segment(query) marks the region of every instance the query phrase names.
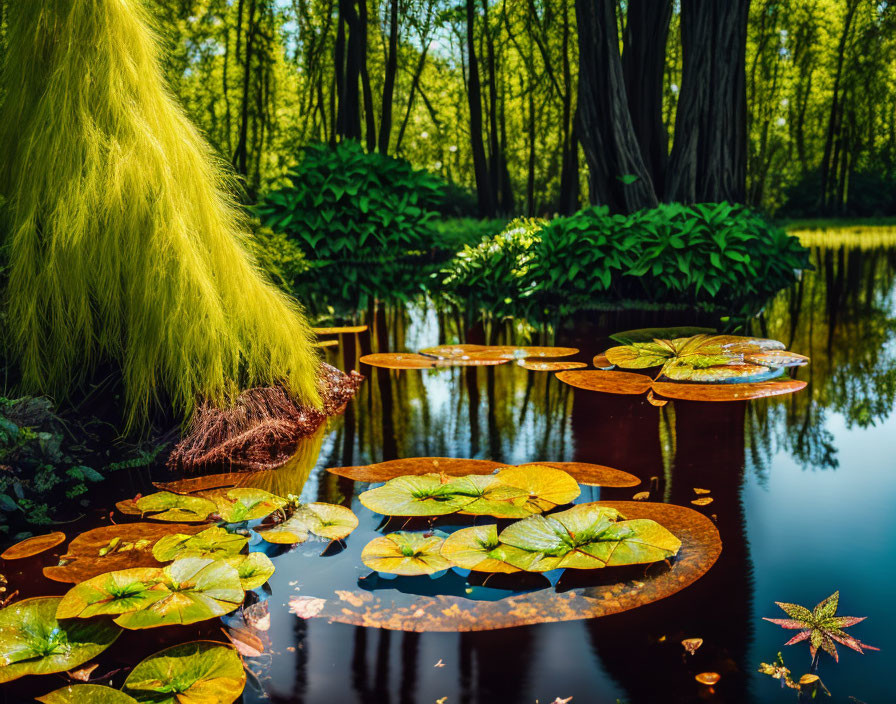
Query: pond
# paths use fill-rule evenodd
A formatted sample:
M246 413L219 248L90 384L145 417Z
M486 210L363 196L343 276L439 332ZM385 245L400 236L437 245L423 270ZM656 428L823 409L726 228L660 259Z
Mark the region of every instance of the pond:
M241 701L407 703L579 702L789 702L796 694L756 671L761 662L774 662L779 651L796 678L810 668L806 644L783 647L792 634L760 619L783 616L774 601L813 605L839 589L842 614L870 617L850 632L884 652L861 655L840 647L840 663L824 657L819 674L837 702L883 702L892 699L889 662L896 647L896 613L890 604L896 545L896 440L896 250L874 241L866 247L813 248L814 271L770 303L751 333L780 340L813 361L796 372L807 388L789 396L739 403L670 402L659 408L642 395L621 396L573 389L549 373L529 371L515 364L398 372L359 365L357 359L368 351L404 351L457 341L457 322L424 305L385 313L370 332L343 337L341 347L327 352L330 363L369 375L356 399L324 431L302 443L288 465L265 476L265 488L279 494L351 506L361 521L343 548L318 541L270 550L277 568L259 602L271 617L263 656L246 659L253 673ZM449 594L473 601L499 601L510 594L500 583L482 584L451 571L438 577L384 579L362 566L360 549L383 531L382 518L362 506L357 497L368 486L324 471L328 467L362 465L403 457L483 458L512 465L535 461L597 463L635 474L642 482L633 488L585 487L577 502L630 499L638 492L650 491L650 500L692 507L716 525L724 547L716 564L698 581L668 598L621 613L597 618L470 632L414 632L380 629L293 614L304 597L326 598L336 613L342 600L348 613L358 593L399 605L419 596ZM633 328L715 323L693 312L595 312L562 329L549 343L580 348L575 360L587 361L611 345L610 333ZM136 657L185 640L185 630L165 628L127 633L97 660L101 672L132 665ZM3 567L11 583L28 584L28 594L63 594L66 587L40 578L40 567L55 563L57 551ZM27 678L3 687L2 701L15 703L62 685L64 680ZM515 325L499 330L473 330L469 342L545 344ZM122 479L117 499L152 490L147 479L168 479L164 468ZM188 628L191 636L222 639L219 620ZM713 689L694 681L698 672L718 672L722 678ZM69 535L109 519L107 512L66 529ZM702 637L703 647L688 656L680 641ZM714 499L705 506L691 506L700 495ZM389 530L399 530L401 519L392 519Z

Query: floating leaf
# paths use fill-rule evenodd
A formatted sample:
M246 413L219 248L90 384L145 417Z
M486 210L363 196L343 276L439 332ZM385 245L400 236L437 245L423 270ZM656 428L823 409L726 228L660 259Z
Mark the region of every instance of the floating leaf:
M638 501L647 501L650 497L650 492L648 491L637 492L631 499Z
M732 384L721 384L715 385L654 382L653 387L655 392L668 398L693 401L726 402L747 400L793 393L802 390L806 385L806 381L792 380L783 380L754 383Z
M402 532L389 534L371 541L363 549L361 557L363 563L372 570L406 576L428 575L449 568L452 564L439 553L444 539L435 535L428 537L421 533Z
M611 369L615 366L608 360L605 354L602 353L595 356L592 361L594 367L605 370Z
M201 493L203 497L213 502L222 520L227 523L235 523L264 518L289 503L284 499L261 489L253 488L233 488L231 489L219 489Z
M92 684L78 684L63 687L47 694L36 698L36 700L45 704L137 704L137 700L127 694L107 686Z
M74 538L69 544L66 554L62 555L60 565L43 567L43 574L49 579L61 582L77 583L108 572L139 567L157 567L162 565L152 555L152 545L165 536L176 533L193 534L203 530L202 525L151 523L140 522L105 526L88 531ZM99 555L114 540L118 540L118 548Z
M650 404L657 407L661 407L665 406L668 402L667 400L661 399L656 398L652 389L647 393L647 399Z
M701 647L704 642L702 638L689 638L681 641L681 643L688 655L694 655L697 650Z
M703 672L695 676L696 681L704 685L709 686L713 686L720 681L721 677L718 673L712 672Z
M66 538L65 534L61 532L53 532L45 535L31 537L19 542L0 553L0 558L7 560L11 560L27 558L44 552L64 542Z
M642 481L636 476L626 472L606 466L581 462L549 462L540 461L527 464L519 465L519 467L526 467L532 465L545 466L562 470L571 476L580 484L595 486L621 488L636 486Z
M643 394L650 390L652 382L651 378L645 375L626 372L619 372L596 370L583 370L581 371L566 371L556 374L559 380L574 387L592 391L597 391L614 394L637 395Z
M225 557L239 553L244 548L248 541L248 537L230 532L220 526L214 526L195 534L177 533L165 536L156 542L152 549L153 556L160 562L167 562L178 558L191 557Z
M179 495L169 492L156 492L156 493L145 496L136 501L137 508L143 513L153 513L152 519L173 522L188 522L203 521L217 510L214 502L200 497Z
M360 361L371 366L390 369L415 369L454 366L472 366L495 365L508 362L510 358L481 358L477 359L460 357L448 359L443 359L411 353L377 353L361 356Z
M687 326L681 326L677 327L657 328L647 328L624 331L612 334L610 338L624 345L628 345L640 342L651 342L656 339L670 339L690 337L700 334L713 334L717 330L710 328Z
M723 364L704 368L694 367L687 364L667 364L662 371L664 376L675 381L688 381L704 383L723 383L737 380L741 382L756 381L754 382L764 381L774 376L780 376L780 370L758 365L739 362L730 362Z
M123 500L116 502L115 506L118 511L126 515L142 516L143 512L137 507L137 502L140 497Z
M705 495L711 493L711 490L702 488L694 487L693 490L696 494L701 495Z
M476 352L480 352L487 349L485 345L469 344L459 344L457 345L445 345L426 348L419 351L419 354L438 359L452 360L459 359L468 358L471 353Z
M784 350L771 350L767 351L748 353L744 354L744 362L761 365L768 367L795 367L807 365L810 361L808 357Z
M326 604L327 600L322 598L303 596L294 596L289 599L289 608L290 612L302 619L311 618L319 614Z
M472 503L473 497L456 495L448 482L443 482L438 475L423 475L398 477L390 480L380 487L363 492L359 497L360 502L367 508L377 513L393 516L431 516L446 515L460 510L466 505Z
M156 704L230 704L239 698L245 686L246 677L242 662L234 648L219 642L207 641L194 641L165 649L146 658L134 668L124 683L123 691L138 701Z
M580 495L581 490L576 480L565 471L546 465L529 464L517 467L510 467L501 470L495 475L498 480L507 486L519 488L529 495L529 504L534 510L545 511L572 501Z
M488 515L500 518L524 518L539 510L530 499L528 491L504 482L499 476L485 475L469 475L464 477L452 478L448 485L453 495L473 498L471 502L464 504L461 513L473 515Z
M187 494L219 488L239 486L247 473L232 472L232 473L213 474L187 478L169 482L153 482L154 486L161 490L178 494Z
M510 346L487 346L477 350L471 351L468 356L472 360L504 360L534 358L553 358L571 356L579 353L580 349L568 347L524 346L520 347Z
M587 364L582 362L560 361L539 361L527 359L522 359L517 362L518 365L528 370L535 371L541 371L545 372L569 370L586 368Z
M275 566L265 553L255 551L245 555L234 555L222 559L226 562L236 568L242 589L248 591L261 587L275 573Z
M240 628L229 627L221 630L231 642L239 654L245 657L259 657L264 653L265 649L264 641L249 631Z
M498 540L507 546L505 560L513 565L526 571L544 571L560 568L588 569L655 562L675 555L681 546L681 541L661 525L650 519L616 520L621 517L617 511L593 503L579 505L547 517L535 516L510 525L501 532Z
M175 624L190 624L216 617L234 610L243 602L244 594L237 569L223 561L204 558L183 558L162 569L156 588L168 590L169 594L139 611L123 614L115 619L116 624L128 629L143 629Z
M705 506L710 504L713 502L713 498L709 497L701 497L690 501L694 505L701 506Z
M348 536L358 525L358 518L349 508L332 504L315 502L298 506L286 520L267 529L258 529L259 534L266 542L281 544L293 544L305 542L309 533L331 540L341 540Z
M495 469L507 465L489 460L434 457L421 457L392 460L364 466L328 468L328 472L357 481L370 482L383 482L401 476L444 473L449 476L462 476L472 474L489 474Z
M112 644L120 633L120 628L103 619L90 621L76 620L58 621L55 614L62 597L37 597L16 602L0 610L0 684L26 675L62 672L78 666L97 656Z
M368 325L359 325L357 326L323 327L321 328L311 328L316 335L330 335L353 334L364 332L368 329Z
M56 613L57 618L88 618L100 615L118 615L143 609L168 595L167 590L157 588L162 579L162 570L158 568L135 568L99 575L77 585L69 590L62 599Z
M519 572L517 568L504 561L504 551L498 540L497 527L493 524L457 530L445 539L440 551L442 556L458 567L475 571L495 573L508 573Z

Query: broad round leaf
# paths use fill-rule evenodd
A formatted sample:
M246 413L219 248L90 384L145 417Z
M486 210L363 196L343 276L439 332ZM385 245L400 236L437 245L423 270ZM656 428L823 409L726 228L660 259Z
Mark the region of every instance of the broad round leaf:
M449 476L464 476L470 474L489 474L495 469L507 465L489 460L439 457L420 457L399 459L363 466L356 466L328 468L328 472L357 481L372 482L382 482L402 476L444 473Z
M530 358L555 358L576 355L580 349L567 347L525 346L521 347L507 346L486 346L478 350L471 351L468 356L472 360L509 360L514 359L518 360Z
M234 610L243 602L244 594L237 569L223 561L204 558L183 558L163 568L158 587L167 589L170 593L140 611L122 614L114 622L127 629L142 629L177 624L190 624L216 617Z
M233 472L228 473L205 475L186 478L169 482L153 482L154 486L161 490L184 495L220 488L231 488L241 485L241 479L250 473Z
M533 508L530 512L550 510L556 506L568 503L577 498L582 493L576 480L565 471L545 465L531 464L517 467L510 467L501 470L495 475L497 480L508 486L524 490L529 496L529 505Z
M592 486L623 488L636 486L642 482L639 478L629 473L606 466L581 462L548 462L538 461L531 464L551 467L562 470L574 478L577 483ZM523 468L528 465L518 465Z
M323 327L319 328L311 328L316 335L331 335L354 334L366 331L369 327L366 325L359 325L357 326Z
M88 618L99 615L118 615L142 609L163 598L168 594L167 590L157 588L162 578L162 570L158 568L134 568L99 575L77 585L65 594L57 610L57 618Z
M574 387L592 391L596 391L615 394L636 395L647 393L651 387L652 380L649 376L635 373L598 370L562 371L556 375L559 380Z
M644 369L663 365L674 354L669 348L651 342L649 343L637 343L630 345L613 347L608 349L603 353L610 363L624 369Z
M164 491L142 497L135 502L138 509L144 514L149 513L153 514L151 518L168 522L192 522L203 521L216 511L215 503L204 498L193 496L186 496Z
M156 704L231 704L240 696L245 686L246 677L241 660L233 647L214 641L195 641L168 648L146 658L134 668L124 683L123 692L140 702Z
M16 602L0 611L0 683L7 682L26 675L62 672L78 666L100 654L113 643L120 633L120 629L106 619L57 621L56 612L62 597L37 597Z
M377 513L395 516L434 516L454 513L473 501L473 497L453 494L449 482L442 482L438 475L402 476L390 480L380 487L360 493L359 499L364 506Z
M359 359L363 363L375 367L391 369L415 369L460 366L478 366L502 364L508 362L508 358L497 358L475 359L468 357L460 357L445 359L411 353L376 353L363 356Z
M261 552L251 552L247 555L234 555L224 558L225 562L236 568L242 589L248 591L261 587L274 574L275 566L267 555Z
M781 367L795 367L807 365L811 359L806 356L784 350L770 350L760 352L748 353L744 355L744 361L748 363L761 365L774 368Z
M37 697L37 701L47 704L136 704L137 700L127 694L107 686L92 684L74 684L61 688L42 696Z
M396 532L373 540L364 547L361 557L363 563L369 568L378 572L389 573L405 576L427 575L449 568L452 564L439 553L444 539L437 536L426 537L423 533Z
M666 378L676 381L687 381L707 383L715 383L737 381L764 381L782 373L780 368L772 368L765 366L740 362L704 367L693 367L686 364L670 364L663 368L663 374Z
M442 556L454 565L461 568L476 571L495 573L508 573L519 572L517 568L504 561L504 547L499 544L497 529L493 523L489 525L476 526L455 531L445 539L440 551Z
M0 558L7 560L11 560L27 558L41 553L58 545L65 541L66 537L64 533L60 532L53 532L48 534L39 536L34 536L21 541L8 548L0 554Z
M348 536L358 525L357 516L347 507L331 504L315 502L298 506L286 520L269 528L258 530L260 536L267 542L278 544L295 544L304 542L310 533L331 540L340 540Z
M230 532L220 526L214 526L193 535L181 533L165 536L155 543L152 549L153 556L160 562L167 562L175 559L189 557L225 557L239 553L248 542L248 537Z
M807 386L805 381L785 379L786 380L751 383L717 384L696 384L661 382L653 382L653 388L655 392L665 397L674 399L696 401L721 402L742 401L759 398L790 394L801 390Z
M501 518L525 518L538 510L530 501L528 492L524 489L506 484L495 475L469 475L464 477L454 478L446 485L453 494L460 497L469 497L473 500L463 506L462 513L472 515L488 515Z
M287 504L287 500L261 489L243 488L219 489L202 493L202 497L213 501L217 508L217 512L225 523L233 523L264 518Z
M588 365L582 362L562 361L541 361L529 359L522 359L517 362L518 365L530 371L540 371L544 372L569 370L586 368Z

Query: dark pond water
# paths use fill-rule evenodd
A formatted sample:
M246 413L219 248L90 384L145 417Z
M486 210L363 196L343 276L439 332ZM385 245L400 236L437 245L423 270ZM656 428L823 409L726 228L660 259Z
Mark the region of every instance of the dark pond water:
M791 634L761 620L762 616L780 617L775 600L813 605L839 588L842 614L870 617L851 631L883 651L862 656L842 647L839 665L824 657L819 673L836 701L879 704L896 700L890 669L896 648L896 614L891 603L896 566L896 416L896 250L880 248L814 249L815 270L769 306L753 330L813 358L797 375L809 385L799 394L765 401L713 404L677 401L659 409L638 396L615 396L571 389L546 373L530 372L515 365L398 372L362 368L369 377L356 401L323 433L302 445L292 463L270 476L270 491L300 493L304 499L350 504L362 521L343 551L320 556L324 543L308 543L278 557L266 602L271 616L269 653L251 662L259 680L247 686L243 702L422 704L531 703L571 697L573 703L711 702L764 703L795 701L794 693L755 671L760 662L772 662L780 650L796 678L810 668L806 643L782 647ZM635 492L651 489L651 500L690 505L696 487L710 489L714 503L698 509L716 522L724 545L720 560L698 583L664 600L614 616L473 633L411 633L300 619L288 610L294 596L335 597L335 590L374 589L381 596L408 589L441 594L466 587L455 573L408 587L407 582L370 579L359 558L361 548L375 535L381 521L357 502L363 486L327 473L324 468L415 456L477 457L513 464L537 460L594 462L625 470L643 479L636 489L586 489L581 500L630 499ZM412 350L458 339L456 326L426 307L388 312L370 334L347 338L330 363L357 368L357 356L369 350ZM580 348L582 362L606 348L610 332L638 327L712 322L691 314L628 311L587 315L549 341ZM125 636L101 661L113 665L184 639L183 631L158 629ZM471 332L470 342L547 342L516 328ZM51 690L28 683L7 688L4 701L25 701L24 692ZM695 673L717 671L723 678L713 691L696 684ZM682 638L703 637L704 644L694 657L684 657ZM205 624L190 634L219 638L219 624ZM501 590L476 588L469 598L499 599ZM52 593L60 587L34 579L35 592Z

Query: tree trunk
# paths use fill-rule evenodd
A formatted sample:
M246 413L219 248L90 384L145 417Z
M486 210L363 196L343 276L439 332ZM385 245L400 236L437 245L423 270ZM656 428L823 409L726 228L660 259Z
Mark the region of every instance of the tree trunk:
M354 0L339 0L339 26L336 45L338 100L336 130L338 136L348 139L361 139L360 95L359 88L361 68L360 23L354 4ZM340 64L340 48L344 48L343 74L340 82L338 78L338 71Z
M392 124L393 97L395 80L397 69L398 37L398 0L390 0L390 21L388 53L385 70L381 111L381 120L378 147L380 153L384 154L388 153Z
M672 0L629 0L622 59L624 80L632 124L643 158L651 177L656 193L663 193L665 174L668 158L668 135L663 120L663 90L666 44L672 12Z
M365 122L365 130L366 144L368 152L374 152L377 146L377 135L375 121L375 111L367 63L368 47L368 21L367 0L358 0L359 13L358 18L358 49L359 71L361 80Z
M496 212L490 183L483 137L481 88L475 44L475 0L466 0L466 21L468 64L468 100L469 104L471 145L477 191L478 207L480 217L492 217Z
M656 206L657 200L651 179L643 160L629 113L618 42L614 0L576 0L580 57L579 88L579 113L582 131L581 138L590 172L590 198L593 203L607 205L614 212L627 212Z

